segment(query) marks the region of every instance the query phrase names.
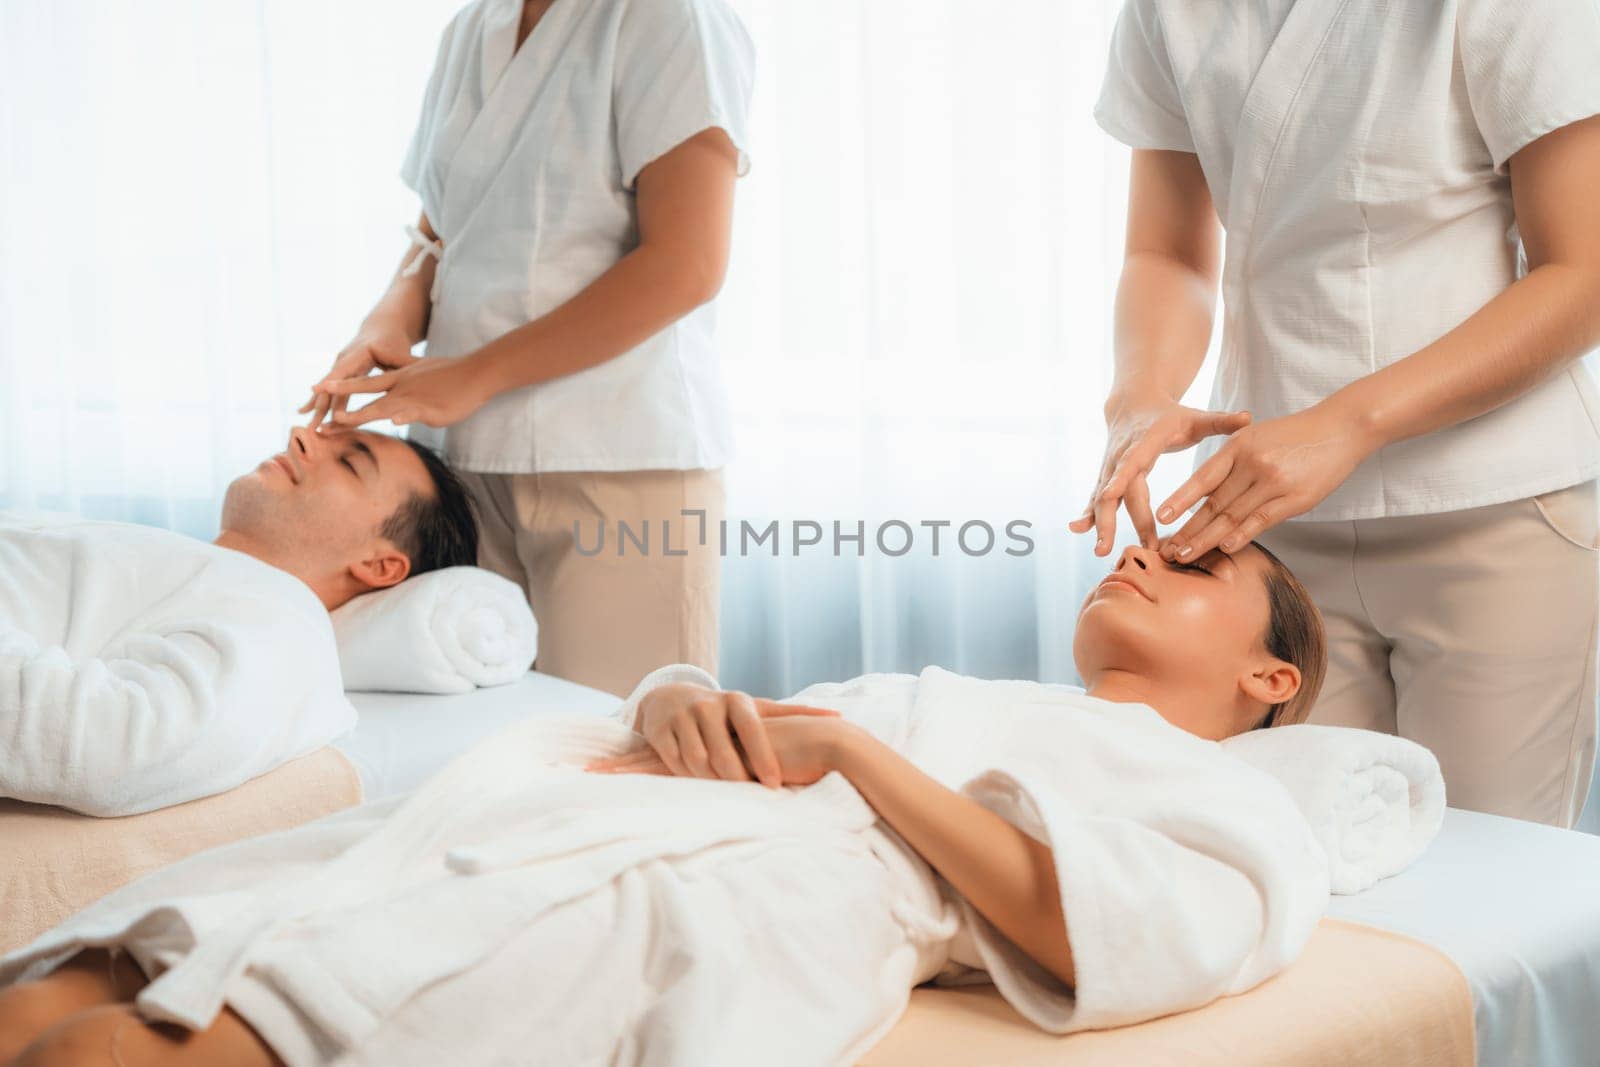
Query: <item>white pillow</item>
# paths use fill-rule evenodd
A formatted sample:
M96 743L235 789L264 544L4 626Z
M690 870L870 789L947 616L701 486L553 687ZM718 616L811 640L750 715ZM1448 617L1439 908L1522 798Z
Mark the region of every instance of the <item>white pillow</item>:
M1445 807L1445 787L1437 760L1429 750L1407 739L1363 729L1312 724L1300 724L1249 731L1220 742L1224 751L1276 777L1287 788L1329 856L1332 893L1353 895L1405 869L1426 849L1441 828Z
M409 579L391 588L362 595L331 613L346 690L457 694L513 682L529 670L537 651L537 623L521 588L507 579L475 566L445 568Z

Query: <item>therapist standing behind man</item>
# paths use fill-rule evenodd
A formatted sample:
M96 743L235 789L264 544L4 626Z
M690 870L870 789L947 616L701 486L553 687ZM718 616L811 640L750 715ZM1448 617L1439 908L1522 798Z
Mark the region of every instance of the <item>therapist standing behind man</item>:
M401 176L423 201L411 248L388 289L302 410L340 427L386 418L444 451L474 495L482 531L479 563L524 585L540 626L539 670L621 695L661 663L686 662L716 671L720 563L715 532L725 504L722 467L732 455L730 417L713 338L712 300L722 284L728 259L735 178L748 171L745 130L755 57L747 32L722 0L479 0L460 11L444 32ZM619 522L637 538L648 527L648 548L619 541ZM350 395L385 394L354 413L345 409ZM426 339L425 357L411 356L412 345Z
M1600 0L1546 0L1533 6L1492 0L1265 0L1255 3L1129 0L1116 27L1097 120L1133 151L1126 259L1116 306L1116 376L1105 409L1110 443L1096 495L1074 531L1097 530L1097 553L1110 551L1118 505L1125 506L1141 539L1179 565L1259 540L1291 567L1317 600L1327 622L1330 663L1311 721L1398 732L1438 755L1453 805L1570 827L1581 812L1594 765L1600 557L1595 476L1600 473L1600 396L1578 360L1600 341L1600 117ZM1145 477L1159 455L1203 441L1194 475L1152 514ZM1225 317L1210 413L1178 404L1205 359L1219 280ZM1195 514L1166 540L1154 528L1198 504ZM1218 217L1227 237L1219 270Z

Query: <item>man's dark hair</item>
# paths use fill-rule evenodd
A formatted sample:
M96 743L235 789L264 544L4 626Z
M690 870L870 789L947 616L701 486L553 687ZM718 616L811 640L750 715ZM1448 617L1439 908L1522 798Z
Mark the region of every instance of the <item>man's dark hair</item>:
M469 493L457 475L435 451L415 441L401 439L419 457L435 486L432 498L415 492L383 522L379 533L406 553L410 561L409 575L414 577L437 569L476 565L479 537L476 519Z

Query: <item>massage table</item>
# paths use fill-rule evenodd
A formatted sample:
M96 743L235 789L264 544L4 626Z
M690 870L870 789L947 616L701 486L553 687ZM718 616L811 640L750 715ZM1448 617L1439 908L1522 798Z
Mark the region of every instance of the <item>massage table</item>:
M1193 1011L1125 1028L1055 1038L1025 1023L989 985L916 989L902 1021L860 1062L870 1067L1006 1064L1070 1067L1093 1065L1387 1065L1589 1067L1600 1062L1600 837L1451 809L1434 844L1413 867L1360 895L1331 897L1328 914L1297 964L1255 989ZM455 696L353 693L360 725L337 745L358 771L368 800L409 791L474 742L525 716L546 713L610 714L618 697L534 672L512 685Z
M23 945L63 919L110 892L151 871L208 848L244 838L294 827L361 802L360 780L348 759L332 747L325 747L223 793L142 814L102 819L50 806L0 798L0 955Z

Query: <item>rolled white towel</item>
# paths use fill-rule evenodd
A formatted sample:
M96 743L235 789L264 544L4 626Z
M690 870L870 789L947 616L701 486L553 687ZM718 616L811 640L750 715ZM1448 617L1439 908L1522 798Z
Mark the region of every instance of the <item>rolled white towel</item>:
M1445 788L1436 757L1425 747L1399 737L1357 728L1299 724L1248 732L1222 741L1223 750L1276 777L1289 791L1329 856L1332 893L1353 895L1406 868L1425 850L1441 826L1445 805Z
M385 590L361 595L331 613L346 690L455 694L513 682L528 671L537 653L537 625L522 590L511 581L478 567L462 566L432 571Z

